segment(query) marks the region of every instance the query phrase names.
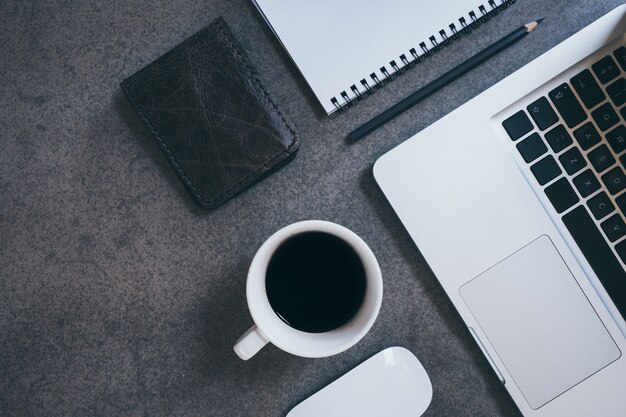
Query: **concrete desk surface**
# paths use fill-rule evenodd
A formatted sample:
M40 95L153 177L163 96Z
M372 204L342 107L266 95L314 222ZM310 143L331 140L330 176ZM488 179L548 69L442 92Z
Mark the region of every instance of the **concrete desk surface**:
M519 412L483 356L436 279L374 182L371 166L378 157L618 5L618 1L521 0L477 30L450 45L364 101L335 117L327 117L293 64L249 0L65 1L5 1L0 2L0 416L285 416L292 407L378 351L395 344L408 348L421 360L433 381L434 399L425 416L519 416ZM213 212L197 208L121 92L119 82L219 16L224 17L259 70L263 82L302 134L299 156L287 166ZM269 346L247 363L236 358L231 345L251 323L245 300L246 270L256 250L269 235L285 225L304 219L323 219L339 223L361 235L378 257L385 285L381 312L371 331L356 346L335 357L303 360ZM547 19L535 33L357 143L349 145L343 137L367 119L522 24L540 17Z

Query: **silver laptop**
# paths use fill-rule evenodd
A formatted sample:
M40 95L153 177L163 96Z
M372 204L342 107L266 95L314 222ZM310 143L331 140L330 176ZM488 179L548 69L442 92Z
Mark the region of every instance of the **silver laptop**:
M467 325L467 327L524 416L626 416L626 252L626 6L621 6L381 157L373 167L376 180Z

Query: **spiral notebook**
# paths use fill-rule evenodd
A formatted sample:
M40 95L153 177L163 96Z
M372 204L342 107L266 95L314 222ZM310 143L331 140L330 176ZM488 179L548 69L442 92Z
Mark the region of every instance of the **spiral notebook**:
M472 29L516 0L451 0L437 1L397 0L385 3L367 0L252 0L301 72L327 113L331 114L359 100L395 76L403 72L451 41Z

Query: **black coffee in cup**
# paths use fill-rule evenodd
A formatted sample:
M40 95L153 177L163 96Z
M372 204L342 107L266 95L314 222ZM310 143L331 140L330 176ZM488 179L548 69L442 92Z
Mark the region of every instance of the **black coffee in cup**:
M333 235L321 232L305 232L294 236L284 241L274 253L268 265L266 277L266 291L271 307L281 319L291 327L305 332L316 333L326 332L340 327L349 322L359 310L366 292L366 276L364 267L359 256L351 246L343 240Z

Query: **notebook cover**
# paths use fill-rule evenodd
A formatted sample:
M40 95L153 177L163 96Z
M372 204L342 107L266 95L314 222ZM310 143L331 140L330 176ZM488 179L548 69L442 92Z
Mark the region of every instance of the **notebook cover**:
M397 0L386 3L356 0L318 0L314 1L252 0L296 65L328 114L332 113L359 100L399 74L410 68L452 40L471 30L516 0L447 0L443 2L433 1Z
M218 19L122 82L121 87L131 104L151 131L155 139L177 174L197 203L206 208L215 208L294 157L299 145L298 136L294 127L283 115L259 80L257 71L222 18Z

